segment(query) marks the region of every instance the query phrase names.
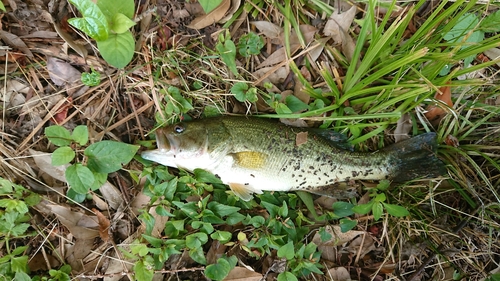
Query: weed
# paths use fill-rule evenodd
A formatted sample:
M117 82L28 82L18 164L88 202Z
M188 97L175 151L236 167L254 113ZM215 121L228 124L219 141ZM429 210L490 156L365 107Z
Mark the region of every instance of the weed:
M108 63L117 68L123 68L131 61L134 53L135 43L134 37L129 30L135 23L132 19L135 11L134 6L134 0L128 0L123 1L115 0L101 0L96 3L89 0L70 0L70 3L74 5L82 15L82 18L72 18L68 20L71 25L79 29L97 42L97 46L103 57Z

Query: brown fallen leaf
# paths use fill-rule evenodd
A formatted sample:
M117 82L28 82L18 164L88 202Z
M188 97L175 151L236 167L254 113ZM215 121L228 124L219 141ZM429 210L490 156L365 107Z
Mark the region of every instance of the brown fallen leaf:
M453 103L451 99L451 86L442 86L439 90L435 95L434 99L439 102L435 105L428 106L425 116L434 127L438 126L441 120L447 115L448 111L446 107L453 108ZM447 84L451 84L448 81Z
M99 228L99 235L101 239L105 242L109 242L110 238L109 234L110 222L101 212L94 208L92 210L96 215L98 220Z
M200 16L196 18L188 25L187 26L188 28L197 29L201 29L218 22L223 18L229 9L231 5L231 0L223 0L219 6L218 6L213 10L207 14Z
M352 23L357 10L356 6L352 6L349 10L341 13L335 12L331 15L324 27L323 32L325 36L331 36L335 43L342 44L343 40L342 32L347 32Z
M21 50L24 54L30 58L33 58L33 54L24 42L23 40L18 37L18 36L3 30L0 30L0 37L6 44L15 49L17 49Z
M412 127L412 122L411 117L409 113L406 113L401 116L401 118L397 121L397 125L394 134L395 141L396 143L406 139L410 138L408 134L410 131Z
M299 146L306 143L308 138L308 132L299 132L301 133L297 133L296 138L296 146Z
M224 280L227 281L253 281L257 281L262 279L263 275L254 271L252 271L244 267L239 267L239 266L232 269Z

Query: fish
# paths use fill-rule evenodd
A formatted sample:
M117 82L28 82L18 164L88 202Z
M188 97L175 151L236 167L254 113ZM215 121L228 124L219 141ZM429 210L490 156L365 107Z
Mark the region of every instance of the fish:
M291 127L276 120L256 117L235 117L224 116L194 120L161 127L155 131L157 149L142 151L142 158L170 167L191 171L201 169L212 172L238 196L245 201L251 200L254 194L261 194L265 191L293 191L302 190L311 192L327 190L341 183L347 183L359 180L387 180L402 183L416 179L429 178L436 178L443 175L446 171L444 164L436 156L437 142L435 133L425 133L389 146L374 152L354 152L342 134L326 129Z

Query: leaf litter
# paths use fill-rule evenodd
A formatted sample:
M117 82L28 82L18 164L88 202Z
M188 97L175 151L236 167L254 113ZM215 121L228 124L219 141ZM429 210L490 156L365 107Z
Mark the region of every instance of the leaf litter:
M0 176L14 179L43 194L44 200L35 209L42 222L38 229L55 229L49 238L52 246L37 237L34 246L43 248L51 266L58 267L58 260L72 265L74 276L80 275L107 280L119 280L131 270L134 259L123 255L115 245L110 249L108 241L128 250L145 231L136 219L150 199L140 192L144 183L135 184L126 171L118 171L83 205L72 204L65 199L65 166L51 166L49 153L54 150L41 135L44 127L57 122L72 130L77 124L88 124L92 140L113 139L128 143L144 140L145 131L153 128L155 121L153 103L158 105L165 100L168 85L187 86L185 95L193 98L196 117L203 114L203 110L208 104L223 112L255 112L255 106L246 107L228 95L228 86L224 82L234 78L227 73L224 63L208 48L223 30L222 23L246 4L235 1L224 1L209 14L194 14L192 4L170 1L157 1L156 21L150 21L138 36L147 37L138 47L135 63L125 73L109 69L92 48L61 20L69 16L66 1L51 1L50 6L40 2L7 1L10 6L7 16L2 19L3 29L0 38L11 49L1 54L7 64L6 87L2 87L2 151ZM359 28L358 22L367 6L357 5L336 10L336 3L330 16L308 7L301 11L308 21L291 28L289 36L291 57L286 55L283 16L277 9L262 6L245 8L230 33L235 43L242 34L253 31L264 38L266 45L260 54L246 60L237 57L238 72L248 74L245 78L262 88L269 81L273 87L265 91L282 94L284 103L287 95L293 95L307 105L315 101L305 90L307 82L321 89L329 89L318 70L325 69L337 79L336 88L341 91L346 72L341 57L352 59ZM429 252L427 243L463 247L450 238L431 233L421 240L421 223L404 217L395 226L393 221L385 220L382 233L372 234L367 223L345 233L338 233L339 225L324 226L332 238L326 241L318 241L318 230L313 231L313 242L320 246L326 267L324 274L336 280L348 280L371 275L374 279L391 278L418 269ZM442 85L424 114L434 127L449 127L457 116L467 116L485 123L474 127L468 125L466 133L446 136L456 149L468 139L482 139L476 145L499 146L487 123L496 119L481 119L481 113L472 110L472 104L485 102L480 96L471 98L465 108L452 103L460 94L456 86ZM285 267L276 256L264 254L259 262L241 249L237 253L241 262L229 273L227 280L259 280L264 276L275 276ZM444 183L423 191L420 185L409 186L414 193L431 192L434 202L414 201L430 218L440 218L430 227L448 229L456 223L449 215L431 214L440 208L435 203L458 202L457 196ZM192 261L187 252L170 259L162 275L203 278L199 264ZM471 253L477 252L479 256L499 246L489 242L482 226L475 220L466 227ZM413 117L411 113L402 115L388 131L397 141L412 134L412 128L420 125L409 122ZM105 72L105 81L97 87L84 87L78 78L81 72L88 72L92 67ZM146 212L155 218L153 236L161 239L169 216L160 216L152 206ZM234 248L211 241L205 250L215 259L227 253L234 254ZM476 270L466 260L472 258L459 254L455 256L464 270ZM498 63L498 47L483 52L493 62L491 67ZM296 77L290 66L292 62L298 65L306 85ZM480 179L469 176L466 181L472 189L482 184ZM436 263L429 266L424 275L438 274L440 265ZM133 162L127 170L142 171L141 164ZM497 160L499 150L489 149L487 154ZM492 68L491 81L498 81L497 68ZM405 241L399 253L393 241ZM139 4L138 11L144 11L154 7ZM151 76L162 77L165 84L155 82ZM494 95L492 105L498 107L500 99ZM33 260L40 258L39 253L29 252ZM263 208L255 207L256 211L270 215ZM44 267L30 263L32 270ZM264 100L266 110L274 111ZM297 140L297 146L304 142L306 138ZM467 154L455 160L463 162ZM228 227L228 231L236 231L238 227ZM305 38L305 46L300 43L300 37ZM478 264L489 263L478 258ZM497 174L491 169L493 181ZM369 218L357 217L373 223ZM485 161L478 165L489 166ZM302 126L308 124L299 119Z

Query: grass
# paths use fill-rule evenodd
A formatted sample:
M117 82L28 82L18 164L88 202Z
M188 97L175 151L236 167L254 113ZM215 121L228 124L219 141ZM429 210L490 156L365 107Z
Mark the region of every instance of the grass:
M24 236L3 238L0 252L11 259L0 259L0 273L8 279L27 275L44 280L65 280L66 276L96 278L121 276L122 272L134 271L136 280L151 280L154 271L173 279L222 278L233 268L246 266L262 276L283 280L306 279L322 280L344 268L352 278L364 280L384 279L389 280L497 280L500 260L498 243L500 195L497 189L500 182L500 97L498 85L498 60L481 61L475 58L471 65L463 65L464 60L498 46L500 42L500 32L486 32L482 42L470 41L473 31L482 31L479 21L462 32L457 40L444 40L447 34L453 33L465 15L473 14L482 19L494 13L489 6L472 1L444 1L424 15L421 10L426 1L383 3L385 14L380 9L382 4L372 0L359 5L355 21L344 35L355 39L355 46L322 41L323 34L319 31L309 43L298 25L325 21L337 8L320 1L277 1L255 0L245 2L225 25L234 43L250 31L259 33L250 21L268 21L283 28L282 42L274 45L268 37L261 54L243 58L235 54L237 74L233 73L217 47L218 34L204 33L172 27L173 38L158 30L171 23L158 16L152 23L157 37L148 41L125 70L112 74L107 84L102 84L94 96L97 108L115 111L111 119L90 118L83 113L90 102L75 101L77 123L89 123L89 131L108 138L140 141L142 145L152 147L152 142L141 132L176 121L222 114L257 114L265 118L301 118L317 126L343 132L360 151L374 151L394 142L393 133L405 113L412 121L409 136L433 130L438 134L440 158L447 164L450 178L412 182L380 192L388 204L402 206L410 212L410 216L394 217L384 212L379 220L370 213L363 215L352 213L351 206L367 203L374 183L363 183L359 197L334 203L327 198L293 193L265 193L248 202L239 201L213 176L198 170L192 174L147 163L138 158L109 179L125 193L122 207L102 209L115 232L125 231L125 235L112 234L112 243L104 243L102 234L92 239L92 249L99 257L85 259L92 271L60 255L60 247L90 242L68 238L72 231L65 221L56 234L47 232L65 217L55 216L38 205L30 209L32 227L40 232L27 241ZM58 184L37 177L13 152L21 137L14 130L1 138L16 136L0 161L0 175L28 186L45 187ZM13 261L33 258L34 252L21 246L29 245L43 250L63 264L69 263L74 270L47 268L33 272ZM257 66L281 46L285 49L282 62L270 69L268 75L284 68L287 74L282 80L260 83L264 79L256 75ZM425 113L429 105L440 104L434 94L443 87L451 87L453 107L443 106L447 114L437 127L430 124ZM98 198L109 200L103 192L90 192L95 198L75 206L59 193L41 194L44 199L64 206L68 204L78 212L95 220L90 209L97 207ZM265 102L287 90L294 95L302 91L309 97L304 111L292 112L293 104L278 98L272 103ZM240 81L256 89L259 99L256 103L236 100L230 90ZM354 227L347 235L358 233L343 244L331 242L344 236L326 233L326 226ZM24 138L24 142L41 151L54 151L45 139L35 142ZM100 265L100 259L124 262L109 270ZM18 202L26 197L2 194L4 202ZM315 48L322 48L322 54L314 60L311 55ZM0 221L8 219L6 208L2 205ZM34 227L34 220L39 219L44 228ZM293 51L291 42L297 42L301 49ZM276 114L277 109L286 108L291 112ZM154 108L135 110L154 103ZM25 219L11 222L24 226ZM344 48L352 48L352 58ZM77 150L77 159L85 159ZM241 18L245 22L236 28Z

